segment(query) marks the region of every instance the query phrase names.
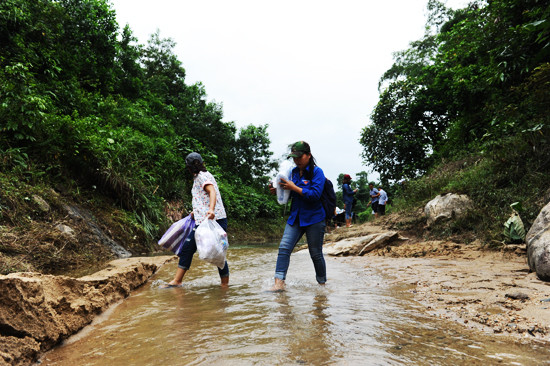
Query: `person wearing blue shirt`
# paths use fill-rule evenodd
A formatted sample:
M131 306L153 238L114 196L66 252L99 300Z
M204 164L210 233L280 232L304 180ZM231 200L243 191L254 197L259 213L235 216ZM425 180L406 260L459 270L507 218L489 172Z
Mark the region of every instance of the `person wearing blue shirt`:
M372 181L369 185L371 201L369 204L371 205L376 219L378 216L378 202L380 193L379 192L375 187L374 189L374 184Z
M343 180L342 190L343 194L343 198L345 213L346 227L351 227L353 198L358 189L352 190L350 186L351 180L351 176L345 173Z
M326 266L322 250L325 228L325 212L320 201L326 178L323 171L316 164L308 143L303 141L298 141L292 145L289 157L292 157L296 166L292 171L290 180L281 179L280 185L283 189L291 191L290 197L292 200L290 212L279 247L275 271L275 283L271 291L284 291L286 276L290 262L290 256L295 246L305 233L310 256L313 262L316 275L316 279L319 284L326 284Z

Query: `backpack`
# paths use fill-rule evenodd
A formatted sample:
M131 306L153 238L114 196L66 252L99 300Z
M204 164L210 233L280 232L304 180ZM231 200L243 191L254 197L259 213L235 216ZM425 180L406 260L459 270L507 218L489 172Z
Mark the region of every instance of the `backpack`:
M325 220L329 220L333 218L335 214L336 204L336 195L333 186L332 182L327 178L326 179L321 196L321 202L326 215Z

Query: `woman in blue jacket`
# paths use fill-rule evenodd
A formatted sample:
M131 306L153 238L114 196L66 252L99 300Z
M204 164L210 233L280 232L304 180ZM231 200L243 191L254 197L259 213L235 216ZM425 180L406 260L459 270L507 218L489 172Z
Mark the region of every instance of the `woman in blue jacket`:
M342 190L343 194L343 200L345 207L345 211L346 227L351 227L352 215L352 210L353 200L354 196L358 189L352 190L350 186L351 180L351 176L345 173L343 180Z
M311 153L309 144L301 140L292 145L289 157L292 157L296 166L292 171L290 180L281 180L280 187L291 192L290 196L292 200L290 214L280 243L275 272L275 283L272 291L284 291L286 275L290 261L290 256L295 246L304 234L306 235L310 256L313 262L318 283L323 285L326 281L326 266L322 250L323 241L325 230L325 213L320 200L326 179L321 168L317 167L315 160Z

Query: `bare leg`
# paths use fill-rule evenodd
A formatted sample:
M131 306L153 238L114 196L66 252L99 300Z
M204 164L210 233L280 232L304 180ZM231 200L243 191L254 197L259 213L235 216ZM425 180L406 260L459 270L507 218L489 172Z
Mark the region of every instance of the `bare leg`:
M275 278L275 282L273 287L269 290L271 291L274 292L284 291L285 289L285 284L284 280L278 279L280 278Z
M187 271L188 270L183 269L178 267L175 275L174 278L169 284L170 285L178 286L182 284L182 281L184 276Z

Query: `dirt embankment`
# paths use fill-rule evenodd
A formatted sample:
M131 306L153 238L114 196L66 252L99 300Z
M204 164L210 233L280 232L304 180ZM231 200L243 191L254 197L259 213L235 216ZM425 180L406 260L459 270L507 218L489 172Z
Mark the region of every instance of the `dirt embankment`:
M487 250L478 242L464 244L448 241L425 241L414 237L410 237L393 242L364 256L366 265L380 270L395 281L415 285L414 294L416 299L425 306L428 313L458 322L468 327L477 328L497 334L506 334L514 337L550 342L550 283L539 280L535 273L529 273L525 245L506 246L499 249ZM334 241L386 231L381 220L374 224L370 223L348 229L340 228L334 231L327 239ZM408 234L400 233L402 239Z
M0 277L0 359L0 365L28 365L37 360L40 354L52 348L88 324L110 306L129 296L131 291L140 286L165 263L175 257L165 256L163 257L133 258L120 259L110 262L105 269L88 276L77 278L62 276L43 275L38 273L15 273Z

